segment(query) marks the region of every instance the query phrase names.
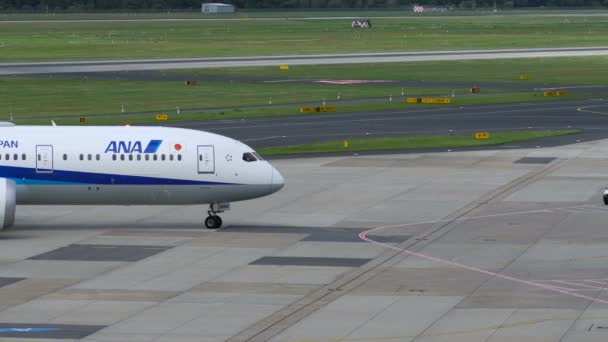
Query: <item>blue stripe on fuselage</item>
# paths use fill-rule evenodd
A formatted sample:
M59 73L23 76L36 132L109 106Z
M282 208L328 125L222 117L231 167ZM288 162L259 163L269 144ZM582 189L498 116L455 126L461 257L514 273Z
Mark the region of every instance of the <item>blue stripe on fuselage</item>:
M51 173L37 173L34 168L30 168L6 166L0 166L0 177L9 178L20 184L91 184L114 185L235 185L235 183L228 183L175 179L158 177L140 176L98 173L75 171L55 170Z

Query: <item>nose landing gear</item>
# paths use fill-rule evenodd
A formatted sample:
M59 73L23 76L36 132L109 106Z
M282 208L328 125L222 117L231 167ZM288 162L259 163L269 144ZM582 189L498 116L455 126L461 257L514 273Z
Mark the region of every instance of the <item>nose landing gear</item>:
M221 217L216 214L221 213L230 209L230 203L212 203L209 205L208 214L209 216L204 220L205 226L209 229L219 229L222 225L222 221Z

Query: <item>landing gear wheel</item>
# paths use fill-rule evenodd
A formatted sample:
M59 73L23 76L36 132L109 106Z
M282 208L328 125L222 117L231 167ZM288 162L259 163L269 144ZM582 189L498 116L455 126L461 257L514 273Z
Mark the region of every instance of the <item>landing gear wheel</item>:
M222 225L222 220L217 214L225 211L230 209L230 203L210 203L209 208L207 212L209 216L205 220L205 226L209 229L219 229Z
M209 215L205 220L205 226L209 229L216 229L220 228L222 224L222 220L219 216L215 215Z

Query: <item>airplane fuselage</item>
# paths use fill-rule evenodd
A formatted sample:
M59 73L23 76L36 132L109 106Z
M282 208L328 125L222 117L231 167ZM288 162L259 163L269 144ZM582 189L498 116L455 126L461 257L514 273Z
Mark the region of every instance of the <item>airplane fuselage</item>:
M235 140L211 133L177 128L155 127L80 127L38 126L10 126L0 128L0 178L14 184L16 204L106 204L125 205L148 204L197 204L220 203L245 200L264 196L277 191L283 186L283 177L268 162L263 160L249 147Z

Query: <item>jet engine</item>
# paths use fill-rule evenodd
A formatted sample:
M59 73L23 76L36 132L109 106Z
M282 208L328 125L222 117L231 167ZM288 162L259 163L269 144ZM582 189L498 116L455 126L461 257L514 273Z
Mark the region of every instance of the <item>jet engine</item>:
M15 217L16 203L16 186L15 182L5 178L0 178L0 229L4 229L9 227L13 225Z

